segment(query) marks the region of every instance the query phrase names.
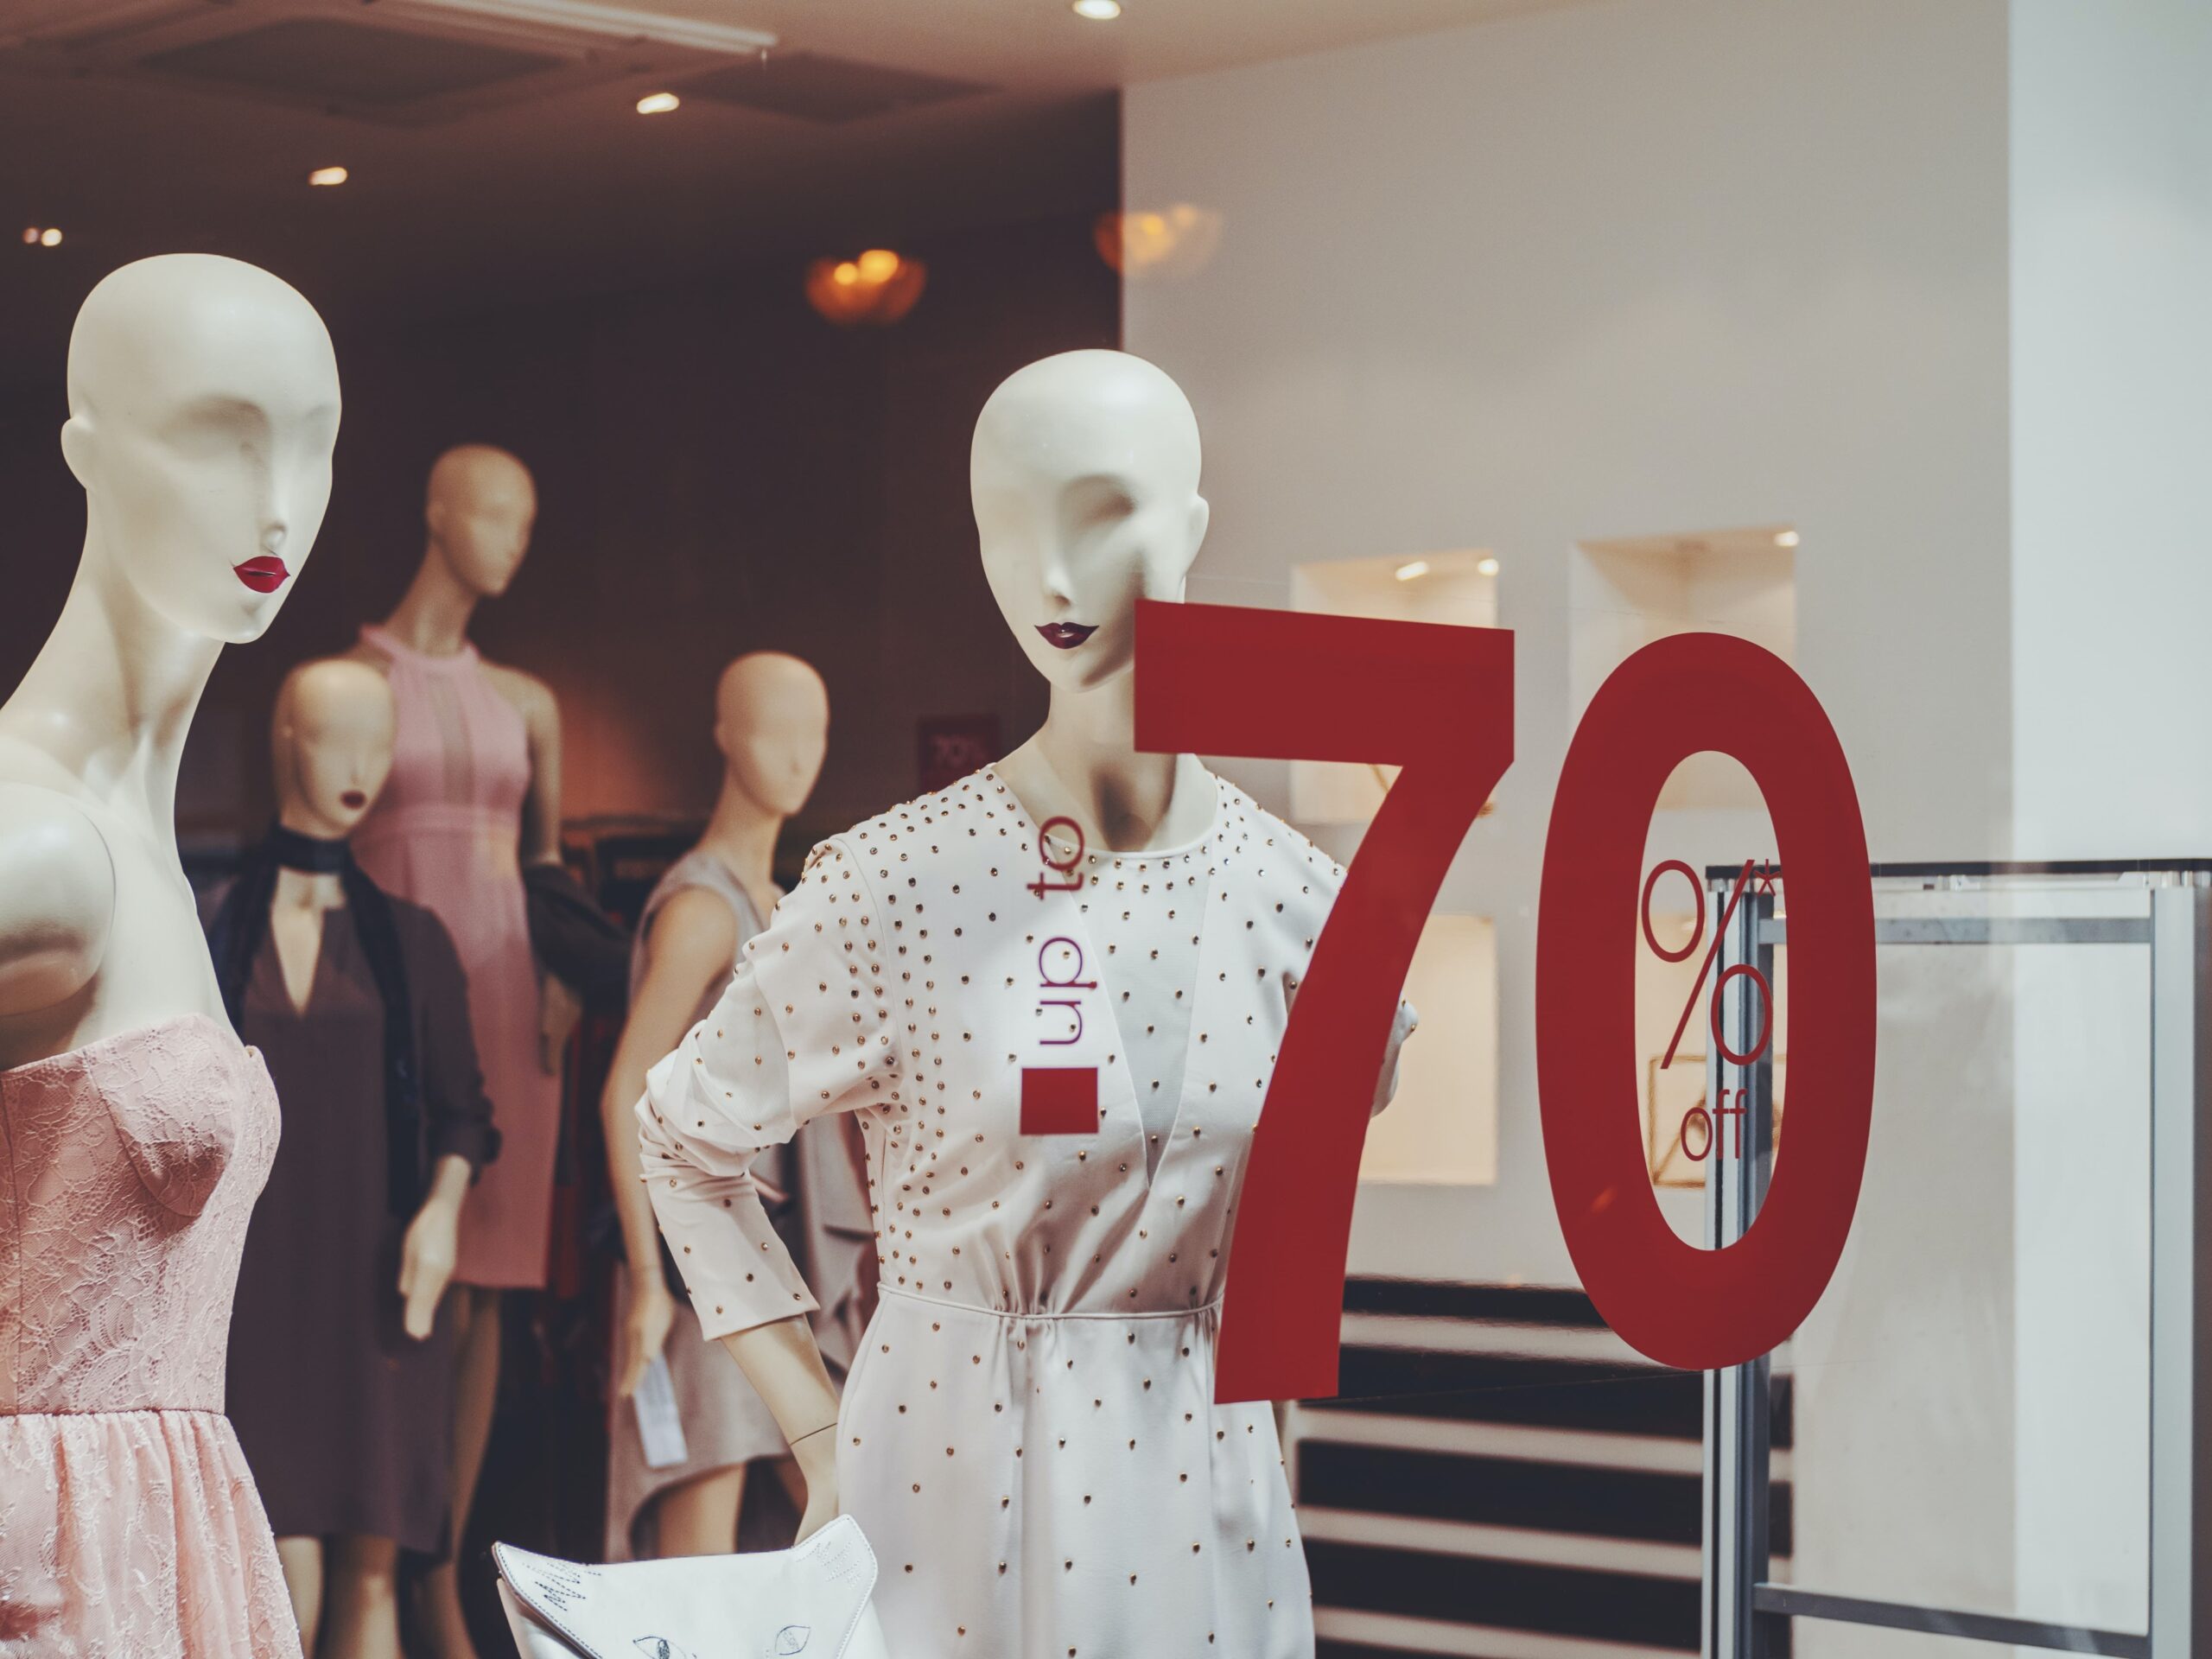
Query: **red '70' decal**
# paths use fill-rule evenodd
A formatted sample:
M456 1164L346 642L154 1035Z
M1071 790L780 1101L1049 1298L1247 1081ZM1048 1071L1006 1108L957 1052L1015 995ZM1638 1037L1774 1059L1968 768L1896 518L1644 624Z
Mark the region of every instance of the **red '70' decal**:
M1734 1365L1771 1350L1811 1311L1840 1258L1859 1192L1870 1134L1875 1027L1874 925L1863 825L1843 749L1814 695L1781 659L1739 639L1686 633L1634 653L1602 686L1569 747L1551 817L1541 882L1536 974L1538 1072L1546 1152L1556 1209L1578 1273L1602 1317L1639 1352L1687 1370ZM1336 1392L1341 1297L1358 1158L1396 997L1451 857L1512 759L1512 634L1503 631L1147 601L1137 610L1136 741L1141 749L1399 765L1402 769L1369 829L1317 944L1266 1095L1239 1203L1236 1235L1258 1243L1229 1278L1217 1355L1217 1401L1323 1396ZM1664 780L1681 758L1703 749L1735 755L1752 773L1770 804L1790 885L1796 1072L1791 1148L1750 1232L1728 1249L1703 1251L1675 1237L1650 1192L1635 1106L1633 912L1645 831Z
M1144 601L1136 617L1135 741L1140 749L1399 765L1402 769L1369 829L1313 954L1268 1090L1239 1203L1234 1236L1252 1246L1232 1267L1217 1351L1217 1401L1325 1396L1336 1393L1341 1296L1360 1151L1397 999L1439 887L1461 839L1512 760L1513 635L1506 631Z

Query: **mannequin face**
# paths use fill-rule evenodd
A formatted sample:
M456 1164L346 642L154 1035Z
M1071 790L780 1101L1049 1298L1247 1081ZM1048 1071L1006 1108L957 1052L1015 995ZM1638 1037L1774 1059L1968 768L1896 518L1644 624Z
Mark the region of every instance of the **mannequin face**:
M390 772L393 756L395 709L388 683L373 667L346 660L328 660L308 664L289 677L279 696L273 727L273 756L281 821L287 827L325 840L347 836L372 804Z
M527 552L537 510L536 490L530 473L516 457L490 446L467 445L446 452L432 467L425 517L432 546L462 586L481 597L494 597L506 591Z
M1198 493L1199 445L1196 420L1181 392L1164 372L1143 359L1113 351L1080 351L1043 359L1016 372L995 391L979 418L971 450L971 492L986 576L1002 614L1029 660L1058 689L1084 691L1119 676L1133 661L1135 606L1140 597L1179 601L1206 527L1209 508Z
M142 260L110 274L86 300L72 334L68 374L71 415L61 433L65 459L87 493L88 551L171 626L200 637L231 643L257 639L276 617L313 547L328 499L340 398L332 346L318 315L297 292L269 273L235 260L193 253Z
M726 669L718 690L716 740L731 775L745 794L777 817L788 817L803 807L817 779L826 753L829 713L826 690L818 674L804 661L780 653L760 652L740 658Z

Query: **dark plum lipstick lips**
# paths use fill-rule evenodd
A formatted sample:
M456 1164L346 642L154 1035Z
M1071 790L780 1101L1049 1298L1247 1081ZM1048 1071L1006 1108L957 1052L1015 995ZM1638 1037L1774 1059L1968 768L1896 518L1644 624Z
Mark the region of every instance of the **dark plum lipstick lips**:
M349 810L356 810L367 804L367 797L365 791L356 789L344 791L340 798L341 804Z
M250 559L233 567L235 574L243 584L257 593L264 594L273 593L289 578L290 572L282 559L274 556L264 556Z
M1096 631L1096 626L1069 622L1058 622L1039 626L1036 631L1050 644L1060 650L1071 650L1084 643Z

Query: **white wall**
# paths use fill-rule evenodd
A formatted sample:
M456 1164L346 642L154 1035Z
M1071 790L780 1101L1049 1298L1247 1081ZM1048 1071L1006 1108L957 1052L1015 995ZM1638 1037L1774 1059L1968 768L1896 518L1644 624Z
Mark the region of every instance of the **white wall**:
M2032 857L2166 856L2212 852L2212 772L2196 732L2212 702L2212 10L2197 0L2135 0L2085 7L2063 0L2013 0L2010 35L2013 763L2020 852ZM2145 992L2116 963L2089 978L2080 958L2127 952L2073 951L2074 963L2024 964L2019 987L2014 1174L2017 1191L2017 1572L2034 1616L2133 1630L2146 1618L2148 1168Z
M2021 855L2040 858L2212 854L2212 772L2198 731L2212 707L2212 8L2197 0L2015 0L2011 39L2011 168L2014 754Z
M1516 762L1457 863L1440 907L1497 918L1501 1039L1499 1181L1484 1190L1367 1188L1354 1232L1355 1269L1572 1283L1540 1147L1532 1051L1534 912L1546 817L1568 731L1568 551L1587 539L1774 523L1797 526L1797 666L1825 703L1853 761L1876 858L1989 857L2006 851L2010 797L2005 279L2005 12L2003 0L1839 0L1778 7L1745 0L1615 0L1340 53L1131 88L1124 99L1125 200L1133 209L1188 201L1221 213L1219 250L1198 275L1126 289L1125 342L1179 378L1201 416L1213 524L1192 596L1284 604L1290 566L1300 562L1482 546L1500 556L1500 621L1517 632ZM1280 808L1281 767L1231 767Z

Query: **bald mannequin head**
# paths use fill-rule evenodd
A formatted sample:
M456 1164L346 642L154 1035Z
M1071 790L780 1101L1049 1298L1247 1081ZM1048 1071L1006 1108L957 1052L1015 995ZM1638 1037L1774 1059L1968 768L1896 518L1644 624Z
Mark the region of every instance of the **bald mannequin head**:
M335 840L347 835L375 801L391 766L397 715L386 677L365 663L340 658L312 662L292 671L281 687L272 720L272 758L280 822L300 833Z
M537 508L532 475L516 456L494 446L472 443L457 446L442 453L430 469L425 512L431 556L441 560L462 587L480 598L495 596L506 590L527 551Z
M340 398L334 356L322 321L302 296L271 274L232 258L182 253L137 261L110 274L86 296L72 332L67 375L70 416L61 432L65 459L88 496L86 557L176 629L231 643L257 638L276 614L314 544L328 499Z
M774 816L788 818L804 805L817 779L825 756L830 712L826 688L817 671L799 658L779 652L761 652L741 656L725 667L717 686L715 738L730 784Z
M1135 606L1140 597L1179 601L1206 528L1209 509L1198 492L1201 447L1194 413L1175 382L1154 365L1125 353L1087 349L1040 359L1012 375L991 395L978 420L971 448L971 493L987 580L1007 623L1028 658L1055 686L1080 691L1113 679L1133 661Z

